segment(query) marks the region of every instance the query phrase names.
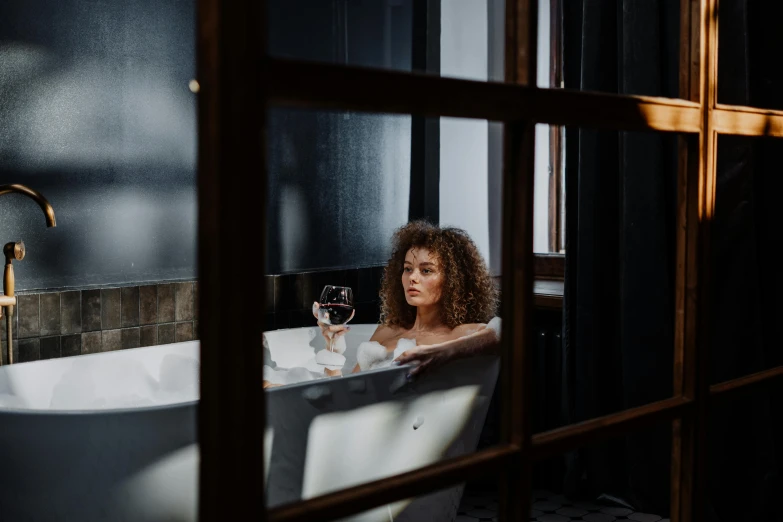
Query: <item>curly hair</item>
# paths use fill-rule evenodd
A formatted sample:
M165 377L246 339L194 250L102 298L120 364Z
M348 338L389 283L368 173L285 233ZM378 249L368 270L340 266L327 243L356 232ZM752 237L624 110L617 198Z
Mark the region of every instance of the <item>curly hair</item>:
M488 322L494 317L497 307L498 293L485 262L474 243L464 230L450 227L443 228L424 221L413 221L394 231L392 253L383 274L380 291L381 307L381 323L387 326L412 327L416 318L416 308L407 303L401 281L406 253L413 247L428 249L439 261L443 275L441 298L442 322L452 329L463 324Z

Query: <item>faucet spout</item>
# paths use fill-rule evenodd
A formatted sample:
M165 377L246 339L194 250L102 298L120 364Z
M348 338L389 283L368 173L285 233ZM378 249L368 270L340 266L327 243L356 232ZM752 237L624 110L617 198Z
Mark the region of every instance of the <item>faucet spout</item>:
M24 195L32 199L37 203L44 213L45 215L47 227L56 227L56 220L54 210L52 206L44 196L38 192L24 185L18 184L8 184L6 185L0 185L0 196L11 193L16 193Z

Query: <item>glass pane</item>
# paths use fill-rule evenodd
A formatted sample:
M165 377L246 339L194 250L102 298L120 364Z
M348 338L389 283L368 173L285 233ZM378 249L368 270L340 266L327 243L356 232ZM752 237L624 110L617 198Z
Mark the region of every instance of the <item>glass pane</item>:
M18 291L124 284L196 278L196 102L188 84L195 74L195 6L185 2L136 2L128 5L108 3L87 4L74 0L54 3L5 2L0 20L0 118L3 122L0 141L0 184L23 184L42 193L54 209L57 226L47 230L43 214L35 203L20 195L2 196L0 221L8 235L3 241L23 240L28 251L23 261L15 264Z
M674 337L677 135L663 133L602 131L569 127L565 130L566 150L565 166L566 202L566 270L564 312L539 310L534 327L534 431L542 431L631 408L671 397Z
M719 136L718 146L716 208L712 231L713 259L710 342L711 383L717 383L783 364L783 356L780 330L777 326L783 306L776 297L783 289L783 280L778 261L781 242L779 231L782 224L777 196L783 188L779 174L779 161L783 156L783 139Z
M562 2L562 61L563 65L562 84L555 82L551 85L580 90L635 95L646 95L678 98L680 19L680 2L676 0L654 0L642 2L634 2L607 0L595 2L587 0Z
M320 269L378 265L387 259L389 251L388 239L395 228L407 221L410 186L411 136L411 116L405 116L275 109L269 112L268 131L269 170L268 231L267 272L273 274L308 271Z
M719 103L775 109L783 109L783 99L778 95L783 84L783 77L773 65L783 46L783 38L777 28L776 22L783 13L783 7L777 2L749 2L738 0L722 0L719 7L718 98Z
M499 323L494 266L500 266L499 217L492 217L489 209L500 205L501 163L491 150L488 121L443 118L428 127L412 116L281 110L273 111L269 127L269 256L266 271L273 290L267 297L264 379L267 392L267 422L273 434L266 501L270 507L309 498L408 471L449 458L477 451L496 387L500 361L494 351L500 333L483 325ZM440 519L440 509L456 513L460 491L450 489L437 500L380 506L363 519ZM402 352L418 350L448 355L448 362L418 377L407 377L423 366L391 364ZM354 308L349 331L337 340L331 351L312 311L317 301L320 320L337 328L345 309ZM478 354L468 357L469 342L481 344ZM322 294L325 285L351 288L350 292L339 289ZM441 228L417 221L427 218Z
M416 71L448 77L484 81L504 81L504 32L505 2L501 0L342 0L275 0L268 2L269 52L276 57L298 59L401 71ZM550 0L540 0L540 30L539 59L541 71L539 85L548 87L551 66L555 58L551 50L556 32L550 30Z
M708 437L708 494L706 510L708 519L718 522L747 522L759 520L775 520L780 518L780 493L783 488L783 424L779 413L783 404L783 395L779 387L768 387L747 395L743 394L717 402L711 407Z
M668 521L670 509L671 457L671 427L667 423L644 431L579 448L559 456L536 463L533 472L533 498L531 520L567 522L571 520L594 522L625 520L659 522Z
M646 431L579 448L553 458L534 463L530 520L542 522L564 522L577 521L592 522L633 521L668 522L670 499L671 430L667 424ZM486 477L467 482L458 510L460 522L472 522L484 520L499 520L499 494L497 477Z
M535 175L534 198L534 252L538 254L565 253L565 158L566 152L565 131L563 127L544 124L537 124L535 128L536 138L534 171Z

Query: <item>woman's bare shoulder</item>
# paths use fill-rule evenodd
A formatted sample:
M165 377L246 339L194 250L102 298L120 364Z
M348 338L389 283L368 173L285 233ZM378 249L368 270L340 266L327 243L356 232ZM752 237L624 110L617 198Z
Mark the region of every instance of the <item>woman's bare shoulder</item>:
M394 326L390 326L382 324L378 326L370 340L383 344L383 342L400 334L401 328Z
M455 337L461 337L472 334L485 329L487 325L483 323L471 323L459 325L452 330L452 335Z

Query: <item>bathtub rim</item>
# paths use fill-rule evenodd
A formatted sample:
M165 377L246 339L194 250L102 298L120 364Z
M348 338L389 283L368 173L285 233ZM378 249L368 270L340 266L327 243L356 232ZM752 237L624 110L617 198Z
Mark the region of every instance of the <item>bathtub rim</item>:
M181 406L186 407L196 405L200 402L200 398L188 401L181 401L162 404L132 407L109 408L73 409L57 409L23 408L0 406L0 415L10 414L23 415L90 415L115 414L133 412L149 412ZM48 359L36 361L28 361L14 364L13 366L77 358L80 360L112 354L154 349L165 346L180 345L186 343L198 343L199 365L201 361L201 347L200 338L192 340L151 346L131 348L106 352L74 355L52 359ZM288 389L295 387L312 385L335 377L317 379L290 384L278 387L264 389L265 393L273 393L280 388ZM344 379L361 374L365 375L385 370L390 368L380 368L339 376ZM319 327L315 325L309 326L275 329L268 332L281 332L295 330L301 330ZM380 324L370 323L357 323L353 326L376 326ZM395 365L395 369L412 365L399 366ZM199 396L201 390L199 385Z
M24 408L8 407L0 405L0 415L10 414L25 415L84 415L117 414L133 412L149 412L181 406L186 407L196 404L200 401L200 397L193 400L171 402L171 403L132 407L108 408L60 409ZM186 343L198 344L199 360L200 366L200 340L194 340L141 347L129 348L104 352L74 355L35 361L27 361L14 364L10 367L40 363L44 363L70 359L82 360L112 354L116 354L146 350L169 346L182 345ZM5 364L2 368L9 366ZM199 374L199 385L200 383L200 372Z

